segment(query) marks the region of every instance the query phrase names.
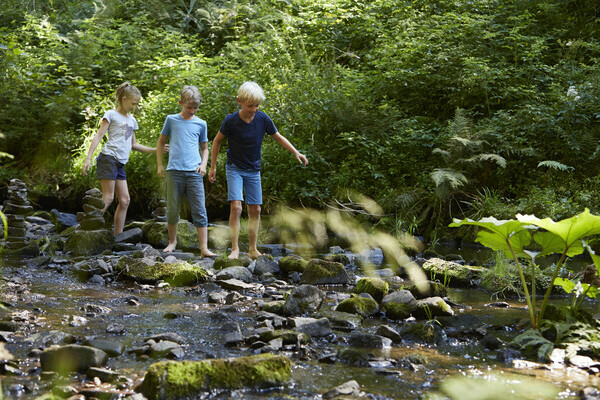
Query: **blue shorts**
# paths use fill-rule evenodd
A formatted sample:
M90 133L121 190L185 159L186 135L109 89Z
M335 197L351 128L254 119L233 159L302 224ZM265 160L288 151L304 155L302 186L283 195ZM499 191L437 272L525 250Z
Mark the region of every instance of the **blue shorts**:
M244 200L243 192L246 196L246 204L251 205L262 205L262 191L260 170L244 169L238 167L234 164L226 164L226 173L228 192L228 201Z
M167 195L167 223L174 226L178 223L184 194L189 203L192 217L193 225L197 228L208 226L208 222L205 204L205 200L203 178L197 171L191 171L167 170L166 173Z
M97 164L97 179L120 180L126 180L126 175L124 167L125 164L121 163L111 156L102 153L96 158Z

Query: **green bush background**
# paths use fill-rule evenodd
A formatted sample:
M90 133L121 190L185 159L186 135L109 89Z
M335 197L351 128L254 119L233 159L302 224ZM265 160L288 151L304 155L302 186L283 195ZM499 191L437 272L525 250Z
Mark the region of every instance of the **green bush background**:
M561 219L588 208L600 213L599 141L600 137L600 32L600 4L595 0L424 0L402 1L380 0L239 0L217 1L195 0L4 0L0 14L0 151L14 157L0 156L0 199L6 197L7 180L18 176L28 184L31 200L40 207L78 211L84 191L98 184L93 175L84 177L79 174L85 154L103 113L113 106L114 89L128 79L141 90L144 98L137 113L139 143L154 146L166 115L179 112L178 95L183 84L197 85L205 98L197 114L207 121L211 140L225 115L236 110L235 92L245 80L256 80L264 89L268 100L261 107L271 116L281 133L310 158L310 167L303 168L271 139L263 147L263 191L267 213L275 204L320 207L336 201L346 205L351 190L370 196L383 206L385 217L378 222L382 228L433 236L453 217L512 216L517 211ZM163 192L153 155L134 152L126 168L132 200L129 216L148 217ZM223 216L227 207L222 152L217 184L207 184L207 205L214 216Z

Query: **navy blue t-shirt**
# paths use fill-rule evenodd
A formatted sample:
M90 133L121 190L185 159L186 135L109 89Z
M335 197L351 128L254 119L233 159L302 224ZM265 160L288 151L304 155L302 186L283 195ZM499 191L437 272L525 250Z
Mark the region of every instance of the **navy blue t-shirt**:
M267 114L260 110L255 113L254 119L248 124L239 117L239 111L226 116L220 128L221 133L228 138L227 164L235 164L238 168L260 170L261 166L261 148L265 133L272 135L278 132L273 122Z

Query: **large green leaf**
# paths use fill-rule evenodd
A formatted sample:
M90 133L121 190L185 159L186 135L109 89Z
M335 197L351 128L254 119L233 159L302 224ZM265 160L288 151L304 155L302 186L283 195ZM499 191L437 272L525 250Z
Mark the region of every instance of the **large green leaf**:
M583 253L583 248L582 239L590 236L600 234L600 216L592 215L587 208L583 212L575 216L556 222L549 218L540 219L532 215L524 215L518 214L517 218L520 222L537 226L546 230L549 233L543 232L539 233L534 236L534 240L541 245L543 249L540 255L545 255L555 253L563 253L567 252L567 256L571 256Z
M465 225L473 225L481 227L485 229L478 232L476 241L487 247L497 251L503 251L508 257L513 258L511 247L517 257L528 257L523 248L531 242L531 235L527 228L531 225L515 220L498 220L492 216L476 221L468 219L460 220L456 219L448 226L453 227L459 227Z

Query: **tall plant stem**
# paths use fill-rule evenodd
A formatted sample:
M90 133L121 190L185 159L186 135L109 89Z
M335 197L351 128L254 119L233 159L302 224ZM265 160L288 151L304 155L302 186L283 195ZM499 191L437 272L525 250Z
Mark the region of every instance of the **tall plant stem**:
M537 325L535 315L535 310L533 307L532 301L530 297L525 278L522 268L514 251L510 243L508 237L506 240L508 246L515 261L523 288L525 295L528 307L531 323L533 329L537 329Z
M541 321L543 317L550 295L554 285L554 282L566 258L566 255L568 251L567 247L558 262L552 276L550 284L545 293L542 304L540 312L538 316L538 320Z

